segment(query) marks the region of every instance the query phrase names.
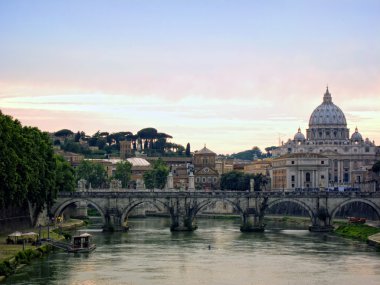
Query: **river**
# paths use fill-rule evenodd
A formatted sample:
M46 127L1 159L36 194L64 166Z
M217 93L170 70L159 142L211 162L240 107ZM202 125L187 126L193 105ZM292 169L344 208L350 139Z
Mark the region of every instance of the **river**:
M353 285L362 284L371 285L380 284L380 254L366 244L337 237L331 234L310 233L306 228L276 224L269 224L266 233L240 233L238 220L198 219L198 230L192 233L171 233L169 229L169 220L165 218L148 218L144 219L131 219L129 223L131 227L130 232L107 234L91 229L86 230L93 234L97 248L93 253L77 255L58 251L21 269L17 274L8 278L4 284L82 284L86 285L127 284L134 285L171 284L188 285L192 284L223 285L239 284L243 285L252 284L256 285L265 284L275 285L279 284L300 285L316 284Z

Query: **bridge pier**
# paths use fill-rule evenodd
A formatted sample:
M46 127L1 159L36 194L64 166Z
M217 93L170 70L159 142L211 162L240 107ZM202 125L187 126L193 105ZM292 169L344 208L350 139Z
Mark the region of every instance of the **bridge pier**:
M255 207L256 208L247 207L242 216L242 224L240 228L240 231L245 232L263 232L265 229L265 225L263 221L265 213L265 209L266 210L268 206L267 201L268 201L268 197L264 197L263 199L258 198L260 197L255 197L254 201Z
M104 226L103 227L103 231L108 232L114 232L127 231L129 228L125 222L121 220L121 216L119 212L115 209L109 209L106 214L105 217L106 222Z
M315 213L312 219L312 224L309 228L309 231L314 232L330 232L334 230L334 228L331 224L331 217L327 209L323 207L319 207L316 214Z
M195 231L198 227L194 223L194 221L196 206L191 206L191 203L187 199L183 200L177 200L169 207L169 211L171 218L171 223L170 230L175 232L182 231Z
M263 222L263 215L258 214L255 208L247 208L247 210L243 213L242 218L242 224L240 228L241 233L242 232L263 232L265 229L265 225Z

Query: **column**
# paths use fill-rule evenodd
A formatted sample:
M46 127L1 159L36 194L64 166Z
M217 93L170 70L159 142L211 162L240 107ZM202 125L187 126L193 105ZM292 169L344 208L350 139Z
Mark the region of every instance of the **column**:
M297 185L298 183L297 188L301 188L301 179L302 173L299 169L297 172Z
M341 178L341 163L338 159L337 161L337 173L338 179L338 183L339 185L342 179Z

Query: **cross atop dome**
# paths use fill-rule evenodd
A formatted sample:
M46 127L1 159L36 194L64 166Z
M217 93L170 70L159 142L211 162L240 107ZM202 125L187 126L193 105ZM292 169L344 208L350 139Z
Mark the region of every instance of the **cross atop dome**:
M332 103L332 97L330 93L329 94L328 85L326 88L326 91L323 98L323 103Z

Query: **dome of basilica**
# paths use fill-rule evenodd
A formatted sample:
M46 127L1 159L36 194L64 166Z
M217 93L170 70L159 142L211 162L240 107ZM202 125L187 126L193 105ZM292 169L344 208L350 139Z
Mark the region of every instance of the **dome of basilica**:
M359 142L363 140L362 137L362 135L358 132L358 128L356 126L355 132L352 134L351 139L352 141Z
M304 133L303 135L300 128L298 128L298 132L294 135L294 140L297 141L304 141L305 139Z
M337 126L342 126L346 127L347 125L345 116L342 110L332 102L332 98L327 86L326 92L323 99L323 103L316 108L313 112L310 117L309 123L309 127L318 126L328 126L328 125L336 127Z

